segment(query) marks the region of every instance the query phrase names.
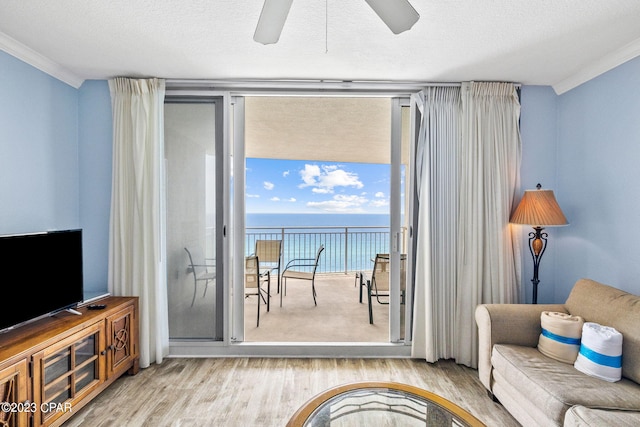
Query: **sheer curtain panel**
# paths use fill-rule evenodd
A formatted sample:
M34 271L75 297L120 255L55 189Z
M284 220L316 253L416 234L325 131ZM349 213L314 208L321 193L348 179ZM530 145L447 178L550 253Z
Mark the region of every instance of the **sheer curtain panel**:
M116 78L109 81L112 104L113 122L113 167L109 246L109 288L112 294L138 296L140 307L140 366L144 368L155 362L159 364L168 353L168 315L164 258L163 224L164 216L162 189L163 127L163 109L165 89L165 80Z
M433 362L442 358L454 358L456 362L475 368L477 364L477 333L474 317L475 307L481 303L508 303L517 301L520 273L520 260L509 225L509 218L519 180L521 147L519 128L520 105L515 85L507 83L471 83L462 83L460 88L428 88L417 97L419 106L422 100L422 119L418 144L417 165L419 196L419 219L416 253L416 291L412 355Z
M509 219L519 183L521 150L519 125L520 107L516 86L509 83L492 83L473 82L462 84L462 138L460 143L459 225L456 321L457 320L456 362L477 368L477 329L474 316L476 305L483 303L512 303L517 301L520 273L520 258L514 255L514 242L509 224Z
M458 152L460 109L460 87L429 87L414 98L421 115L421 124L418 139L416 161L417 190L419 203L418 218L418 238L416 242L416 285L414 305L414 319L412 349L412 357L423 358L430 362L454 357L453 344L456 324L455 320L456 280L458 181Z

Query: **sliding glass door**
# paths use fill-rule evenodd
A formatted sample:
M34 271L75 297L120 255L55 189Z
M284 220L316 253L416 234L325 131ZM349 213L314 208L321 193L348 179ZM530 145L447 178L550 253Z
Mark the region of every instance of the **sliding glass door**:
M242 258L254 252L256 239L279 240L283 246L282 265L298 257L312 258L320 244L324 246L317 272L323 275L316 284L323 308L334 305L347 291L353 294L345 311L361 310L363 314L343 329L359 327L378 331L377 342L401 342L408 337L405 324L412 317L408 303L411 291L407 275L410 267L410 247L409 206L412 198L408 196L410 176L409 110L408 99L387 97L275 96L235 97L233 130L235 151L234 242L235 250L232 336L234 341L261 341L261 336L270 337L264 341L282 341L319 342L339 336L336 330L326 331L338 307L323 321L311 321L316 325L307 333L302 327L298 336L282 329L278 335L267 331L271 320L296 310L291 292L284 297L284 310L279 307L280 295L274 278L270 313L264 305L259 328L255 321L256 300L244 299ZM368 316L366 295L359 301L356 275L363 271L370 278L377 254L385 254L390 261L388 270L390 287L380 298L373 297L372 305L375 310L383 310L383 315ZM310 316L321 310L314 305L308 283L309 293L303 295L301 304L311 304L306 314ZM367 342L371 335L362 335L353 337L353 342Z
M220 175L222 168L222 106L219 98L178 98L167 97L165 104L165 156L167 213L167 273L169 324L170 339L222 340L224 328L223 264L220 260L222 239L222 210L221 206L222 182Z
M411 213L413 188L412 181L411 137L410 124L411 112L408 98L393 98L391 113L391 133L390 156L391 177L390 206L390 272L391 282L389 299L390 305L390 311L389 334L391 342L409 342L411 338L412 306L413 284L411 272L413 264L412 239L412 217Z
M408 99L381 95L314 94L296 95L281 93L251 95L200 89L176 89L167 92L165 107L165 135L167 275L170 338L177 354L299 354L330 353L337 343L367 354L406 354L406 348L388 343L407 343L411 338L411 195L411 152ZM245 298L245 257L256 250L256 239L282 241L281 273L290 258L313 257L320 244L324 246L318 272L325 275L317 284L318 307L331 310L327 321L307 322L314 305L310 286L289 282L287 295L278 292L278 272L272 271L270 312L261 304L260 326L256 325L257 297ZM326 332L327 340L310 335L293 338L283 347L279 339L263 340L259 335L277 313L303 309L303 320ZM390 289L385 297L371 299L374 315L370 324L366 288L357 287L356 272L372 273L376 254L389 254ZM310 229L279 221L277 233L261 234L252 229L254 219L268 213L302 218L304 208L309 216L328 220L332 213L346 221L338 226L311 220ZM346 311L361 310L354 323L330 325L338 316L336 302L339 295L350 304ZM353 327L375 330L380 337L340 339L322 346ZM302 289L302 304L294 303L295 289ZM338 290L332 291L326 286L338 277ZM256 110L265 115L256 128ZM283 124L274 139L267 134ZM290 114L311 113L310 119ZM286 320L279 328L291 329ZM276 115L285 113L278 125ZM364 290L361 301L358 296L358 289ZM286 100L290 105L275 105ZM365 219L354 224L356 217Z

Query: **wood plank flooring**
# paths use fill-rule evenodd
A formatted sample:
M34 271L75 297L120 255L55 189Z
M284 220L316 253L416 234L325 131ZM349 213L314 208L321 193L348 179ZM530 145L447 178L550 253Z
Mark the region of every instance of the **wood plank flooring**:
M355 381L391 381L410 384L440 395L472 413L488 426L519 426L500 404L492 401L478 379L477 371L448 361L440 361L433 364L413 359L259 358L170 358L140 371L137 375L122 377L63 425L64 427L213 426L229 427L242 426L284 426L296 410L308 400L328 388Z

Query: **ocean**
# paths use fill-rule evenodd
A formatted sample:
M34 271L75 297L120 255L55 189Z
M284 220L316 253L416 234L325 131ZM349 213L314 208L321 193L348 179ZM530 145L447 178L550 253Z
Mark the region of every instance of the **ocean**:
M317 226L323 227L328 226L376 226L389 227L389 214L291 214L269 213L261 213L257 214L246 214L246 227L287 227L302 226L306 227Z
M306 258L315 258L318 249L322 244L325 248L320 258L318 272L351 272L371 269L376 253L389 253L389 215L385 214L247 214L245 246L247 255L254 252L255 240L261 239L270 240L283 240L283 266L293 259Z

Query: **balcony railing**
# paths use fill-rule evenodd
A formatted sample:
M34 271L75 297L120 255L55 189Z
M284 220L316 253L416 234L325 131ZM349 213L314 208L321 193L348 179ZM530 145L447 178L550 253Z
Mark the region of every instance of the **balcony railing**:
M325 249L320 259L318 272L342 272L346 273L371 269L376 253L389 253L389 227L371 226L297 226L295 227L247 227L245 238L246 255L253 253L256 240L281 240L283 245L283 268L290 259L301 258L314 258L320 245L324 245Z

